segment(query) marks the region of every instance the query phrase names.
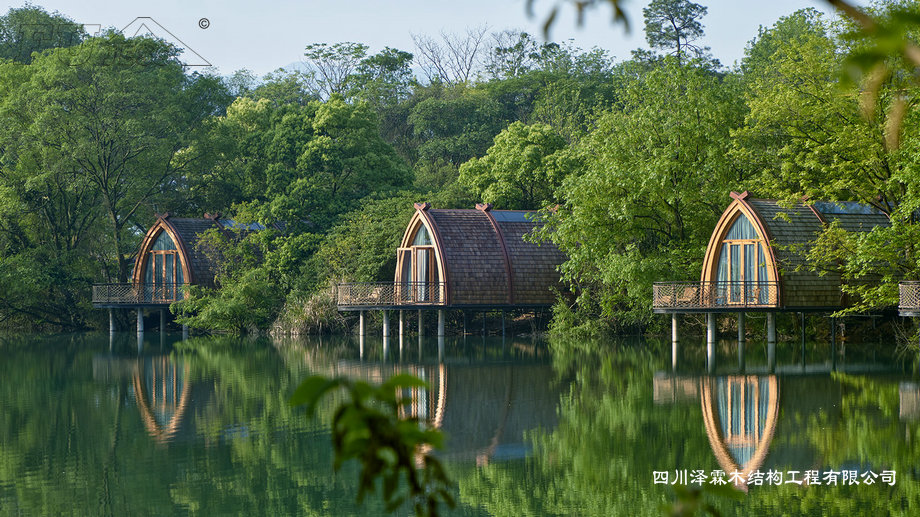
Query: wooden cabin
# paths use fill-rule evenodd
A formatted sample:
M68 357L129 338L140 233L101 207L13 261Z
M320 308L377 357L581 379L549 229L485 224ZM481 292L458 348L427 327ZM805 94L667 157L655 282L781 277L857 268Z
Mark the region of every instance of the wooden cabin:
M110 308L110 331L114 329L114 321L111 315L111 310L121 308L138 310L138 330L142 331L142 309L147 308L165 309L169 304L182 299L185 285L196 285L213 286L216 267L208 253L198 245L201 235L211 229L252 231L262 230L266 228L258 223L240 224L230 219L222 219L216 214L207 214L202 218L177 218L165 213L156 215L156 220L146 233L137 252L130 283L94 284L92 301L95 308Z
M434 209L427 203L417 203L415 213L409 221L398 249L394 282L343 284L338 285L337 300L339 310L450 308L491 309L531 307L549 307L554 301L554 289L560 285L557 268L566 257L551 243L536 244L524 238L541 224L536 212L493 210L491 204L480 204L474 209Z
M752 198L748 192L739 194L732 192L733 200L723 213L715 227L707 247L699 282L655 283L653 307L657 313L697 312L784 311L798 312L817 311L835 311L848 306L848 301L841 289L842 278L834 272L819 273L803 266L808 248L825 226L836 221L846 231L869 231L876 227L889 225L888 216L872 207L852 202L799 202L792 206L782 206L778 201Z

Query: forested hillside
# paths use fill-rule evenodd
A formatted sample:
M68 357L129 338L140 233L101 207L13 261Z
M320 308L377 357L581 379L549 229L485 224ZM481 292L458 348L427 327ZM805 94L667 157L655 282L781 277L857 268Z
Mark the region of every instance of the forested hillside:
M896 305L898 278L918 279L920 144L915 67L895 57L865 76L854 67L878 50L874 42L855 36L851 22L829 19L810 8L795 12L752 35L742 62L730 67L716 61L701 43L706 9L685 0L657 0L644 12L646 36L652 51L635 51L630 59L615 61L602 49L582 49L519 32L472 28L463 34L415 37L416 48L373 51L360 42L304 42L305 71L280 71L259 79L244 69L226 77L182 68L177 49L161 41L112 33L90 38L69 17L27 5L0 16L0 329L68 330L101 327L105 315L90 308L91 284L128 281L137 248L156 212L195 218L207 212L284 228L248 234L237 242L214 234L205 240L224 257L215 289L197 288L174 310L195 328L244 332L280 327L307 330L337 328L328 288L332 282L392 280L398 243L416 200L441 208L468 208L485 201L500 209L542 210L548 224L537 238L550 239L570 256L561 271L574 296L561 298L554 311L554 328L597 332L648 329L652 281L697 279L710 232L734 189L767 198L860 201L891 215L892 227L854 235L829 225L812 254L810 268L841 270L846 278L858 278L870 271L884 275L881 284L850 287L858 309ZM876 4L872 13L881 21L916 6L914 2ZM60 38L39 37L23 28L54 23ZM915 24L902 34L917 40Z

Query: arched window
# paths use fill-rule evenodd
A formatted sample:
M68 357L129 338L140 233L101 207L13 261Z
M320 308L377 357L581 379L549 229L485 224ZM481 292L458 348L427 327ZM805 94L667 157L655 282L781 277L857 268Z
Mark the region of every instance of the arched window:
M427 302L431 300L432 293L438 288L436 284L439 280L435 256L435 250L431 236L425 225L419 222L417 229L410 240L411 244L408 248L399 248L398 253L398 261L400 265L399 282L402 286L401 301Z
M158 301L171 301L181 298L181 286L184 282L184 274L176 244L166 231L161 230L153 245L148 252L144 273L146 298Z
M746 216L740 213L722 241L717 269L717 282L725 288L720 290L720 302L728 304L749 303L765 304L770 296L767 287L770 280L765 251L765 243Z

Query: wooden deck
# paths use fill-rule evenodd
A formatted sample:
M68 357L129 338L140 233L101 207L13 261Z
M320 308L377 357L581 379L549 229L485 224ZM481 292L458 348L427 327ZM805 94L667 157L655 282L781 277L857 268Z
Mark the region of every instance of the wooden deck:
M913 317L920 316L920 282L914 281L899 283L899 315L907 317Z
M123 283L112 283L108 284L93 284L92 301L94 308L124 308L147 307L165 307L176 301L183 299L186 284L145 284Z
M368 283L344 283L336 285L336 302L339 309L344 311L351 310L380 309L400 308L404 309L441 307L445 305L446 284L437 282L372 282Z
M779 307L778 284L775 282L660 282L653 285L653 311L658 313L695 312L719 312L775 310Z

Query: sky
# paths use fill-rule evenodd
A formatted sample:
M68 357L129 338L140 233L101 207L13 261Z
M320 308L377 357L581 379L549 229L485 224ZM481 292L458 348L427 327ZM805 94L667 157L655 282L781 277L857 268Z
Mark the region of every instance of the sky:
M261 0L164 0L152 1L122 0L116 3L109 0L32 0L33 4L65 15L91 29L98 27L128 28L127 32L151 32L193 51L196 55L187 52L182 56L189 65L213 65L223 76L244 68L260 76L302 59L304 47L311 43L359 42L368 45L372 54L388 46L414 53L413 34L436 36L443 32L460 34L468 28L485 25L492 31L519 29L542 38L542 24L550 10L560 0L534 0L534 17L527 17L526 0ZM706 0L697 2L709 9L702 21L707 35L702 41L722 63L729 66L742 58L746 44L755 37L760 26L769 27L779 18L801 8L812 7L830 13L825 1L797 0ZM563 3L551 34L553 41L572 40L577 47L588 49L596 46L605 49L618 60L629 58L631 49L646 47L643 32L642 8L649 2L638 0L623 0L632 27L628 33L619 25L612 25L610 7L603 5L590 12L583 27L577 28L572 4ZM0 13L24 4L0 1ZM856 0L858 6L867 2Z

